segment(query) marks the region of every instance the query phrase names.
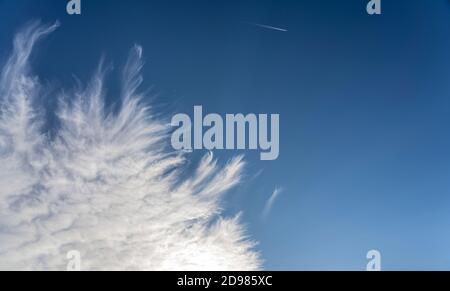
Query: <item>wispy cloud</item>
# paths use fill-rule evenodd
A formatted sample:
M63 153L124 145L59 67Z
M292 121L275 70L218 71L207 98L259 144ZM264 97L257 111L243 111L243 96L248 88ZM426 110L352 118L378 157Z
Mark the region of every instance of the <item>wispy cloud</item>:
M272 30L284 32L288 32L288 30L283 28L267 25L258 23L248 22L247 22L248 24L258 27Z
M238 157L221 166L211 155L207 155L200 161L196 171L186 177L185 163L190 155L167 152L166 145L168 129L164 121L155 118L151 106L144 103L138 88L142 81L140 71L143 65L141 46L134 46L123 71L121 109L117 112L106 111L104 104L104 69L99 68L85 89L61 95L56 115L59 125L56 135L49 135L44 121L43 106L38 103L40 90L38 78L32 75L28 60L36 41L55 30L58 25L44 26L36 22L25 27L15 38L13 53L3 69L0 84L0 269L65 269L67 251L78 250L82 256L82 268L86 270L107 269L144 270L255 270L261 267L258 253L254 251L254 243L248 240L238 217L226 218L221 215L220 203L223 195L240 182L244 164L242 157Z
M281 188L276 188L272 193L265 205L265 207L263 211L263 217L266 218L269 214L276 200L279 196L284 190Z

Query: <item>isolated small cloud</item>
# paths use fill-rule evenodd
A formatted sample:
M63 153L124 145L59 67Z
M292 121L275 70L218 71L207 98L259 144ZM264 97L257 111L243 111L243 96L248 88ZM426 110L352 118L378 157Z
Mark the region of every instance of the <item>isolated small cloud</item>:
M38 78L32 75L28 61L36 41L55 30L58 25L44 26L36 22L24 28L15 38L13 53L3 69L0 82L0 269L37 270L64 270L67 263L66 254L71 250L78 250L81 254L83 270L255 270L261 267L259 256L254 250L254 243L248 239L238 217L226 218L221 216L220 203L223 195L240 182L244 163L240 156L221 166L208 154L199 163L197 169L186 178L184 165L187 161L188 154L167 152L168 129L164 122L155 118L150 107L142 101L143 97L137 90L142 81L140 73L142 66L142 47L135 46L123 71L121 109L115 113L104 110L104 71L100 67L84 90L60 96L56 116L59 125L56 134L51 135L45 125L43 104L38 104L40 89Z
M276 188L272 193L265 205L265 207L263 211L263 216L264 218L268 216L276 200L279 196L284 190L281 188Z

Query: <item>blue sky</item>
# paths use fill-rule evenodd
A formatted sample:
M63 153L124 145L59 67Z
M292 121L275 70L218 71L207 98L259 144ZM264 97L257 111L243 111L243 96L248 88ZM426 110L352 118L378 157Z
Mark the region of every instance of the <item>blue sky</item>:
M230 215L241 211L251 237L259 242L258 248L265 259L265 268L271 270L365 270L367 250L381 250L383 269L450 269L450 116L450 2L446 0L383 0L382 16L366 15L364 0L276 1L174 1L82 1L82 16L70 16L65 14L65 1L0 0L0 60L5 60L11 47L11 40L18 28L31 19L40 19L46 22L61 21L62 27L41 45L33 67L45 82L54 86L55 79L62 85L72 84L74 75L83 80L88 80L101 55L116 65L124 62L130 47L137 43L143 46L146 60L144 87L151 87L156 96L153 101L165 112L192 112L193 105L202 105L207 113L280 113L280 158L275 161L260 161L257 152L244 152L248 161L246 182L230 194L224 206ZM264 205L276 187L283 188L268 216L263 217ZM248 21L286 28L288 33L253 26ZM114 101L115 75L110 75L110 101ZM242 152L217 152L222 159ZM48 98L50 108L54 99Z

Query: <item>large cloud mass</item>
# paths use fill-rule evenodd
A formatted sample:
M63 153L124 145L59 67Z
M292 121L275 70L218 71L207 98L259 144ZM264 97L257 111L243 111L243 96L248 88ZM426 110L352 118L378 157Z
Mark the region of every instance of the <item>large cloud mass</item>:
M120 110L108 113L103 102L103 69L99 69L85 89L60 97L56 117L58 122L56 134L49 134L42 108L37 104L40 88L38 80L29 70L28 59L36 41L55 30L57 25L47 26L32 22L15 37L13 52L3 69L0 84L0 269L39 270L64 270L67 264L66 253L74 249L81 253L83 270L254 270L261 266L252 242L248 241L237 217L228 219L221 217L220 201L224 193L239 183L243 165L241 157L232 160L220 167L210 155L202 159L196 169L187 177L183 166L187 156L166 150L167 129L163 122L154 118L150 107L146 106L137 90L142 80L140 74L142 49L138 46L133 48L123 72L122 96Z

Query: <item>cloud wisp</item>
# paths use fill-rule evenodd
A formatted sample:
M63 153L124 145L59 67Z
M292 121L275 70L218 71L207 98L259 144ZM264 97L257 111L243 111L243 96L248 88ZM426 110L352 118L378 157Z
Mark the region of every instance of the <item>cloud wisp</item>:
M267 201L265 205L265 207L263 211L263 218L266 218L269 214L276 200L283 191L283 189L281 188L276 188L271 195Z
M288 32L288 30L283 28L267 25L258 23L248 22L248 24L258 27L267 29L272 30L283 32Z
M12 55L4 66L0 79L0 269L27 270L64 270L67 263L66 254L71 250L78 250L81 254L82 270L256 270L262 266L253 242L248 239L238 217L224 218L221 214L220 202L224 194L240 182L244 164L242 157L238 157L221 166L211 155L206 155L199 163L196 170L186 178L185 163L189 160L189 155L167 151L168 127L154 115L151 107L143 102L143 95L137 91L141 83L142 48L135 45L123 70L121 107L117 112L107 112L104 103L104 70L100 67L84 90L60 95L56 116L58 123L56 134L50 135L38 97L42 91L37 77L32 74L28 60L36 42L56 29L58 25L45 26L35 22L26 26L15 38Z

